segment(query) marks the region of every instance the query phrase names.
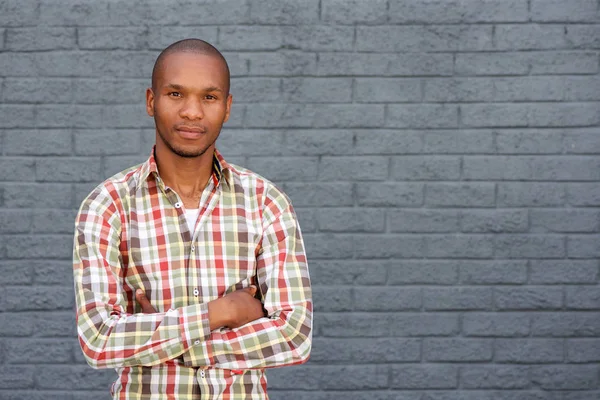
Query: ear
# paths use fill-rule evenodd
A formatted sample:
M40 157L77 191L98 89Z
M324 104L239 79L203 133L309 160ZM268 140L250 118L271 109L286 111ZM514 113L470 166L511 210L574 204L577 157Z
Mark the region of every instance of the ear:
M225 116L223 122L227 122L229 118L231 109L232 99L232 95L228 93L228 97L226 101L226 109Z
M148 115L152 117L154 116L154 94L152 90L152 88L147 88L146 91L146 110Z

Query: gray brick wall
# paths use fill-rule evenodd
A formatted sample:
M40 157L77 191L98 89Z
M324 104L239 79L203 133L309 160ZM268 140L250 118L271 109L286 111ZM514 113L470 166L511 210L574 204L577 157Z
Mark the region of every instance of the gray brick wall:
M292 197L304 230L314 287L315 311L314 350L308 365L269 371L272 399L537 400L590 400L600 398L600 25L598 0L245 0L166 1L0 0L0 399L106 399L113 371L95 371L85 365L75 335L70 257L73 220L80 201L98 181L145 158L154 140L152 120L144 114L144 93L155 57L164 46L184 37L202 37L221 49L231 64L234 101L232 117L219 140L223 155L276 181Z

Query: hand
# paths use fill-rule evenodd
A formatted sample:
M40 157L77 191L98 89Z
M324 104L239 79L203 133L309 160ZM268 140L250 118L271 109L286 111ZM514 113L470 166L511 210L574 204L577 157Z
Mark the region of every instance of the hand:
M157 312L151 304L146 296L144 291L141 289L137 289L135 294L136 298L142 309L142 312L147 314L152 313L157 313Z
M259 318L264 317L264 310L261 301L255 298L257 291L256 286L252 286L235 291L221 298L209 302L209 317L211 330L225 326L229 328L236 328Z

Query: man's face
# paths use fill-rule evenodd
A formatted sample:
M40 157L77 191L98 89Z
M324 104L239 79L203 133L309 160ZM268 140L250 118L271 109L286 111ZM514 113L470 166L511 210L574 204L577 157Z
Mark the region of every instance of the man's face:
M163 61L155 83L155 87L147 89L146 104L148 114L154 117L157 133L157 141L161 140L170 151L179 156L187 158L200 156L213 147L220 133L223 123L228 121L232 98L229 92L228 76L222 60L214 56L185 52L178 52L167 55Z

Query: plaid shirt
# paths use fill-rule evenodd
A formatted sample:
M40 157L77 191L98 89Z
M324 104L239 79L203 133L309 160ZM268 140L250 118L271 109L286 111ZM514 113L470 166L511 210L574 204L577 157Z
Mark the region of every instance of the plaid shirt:
M160 178L153 155L144 163L121 172L98 186L83 202L76 220L74 243L74 277L76 298L78 337L87 362L94 368L116 368L118 376L111 389L114 399L267 399L265 368L301 363L307 360L311 349L312 307L310 283L301 233L290 200L269 181L245 169L229 164L215 151L212 176L201 198L199 215L193 232L189 231L182 200ZM223 328L210 332L207 302L252 284L257 284L267 316L235 329ZM133 294L138 287L143 289L157 313L144 315Z

